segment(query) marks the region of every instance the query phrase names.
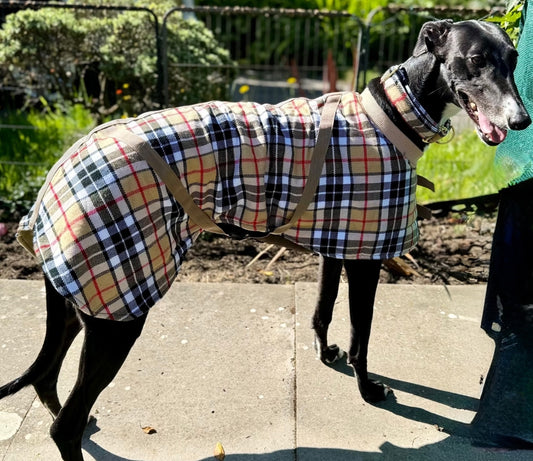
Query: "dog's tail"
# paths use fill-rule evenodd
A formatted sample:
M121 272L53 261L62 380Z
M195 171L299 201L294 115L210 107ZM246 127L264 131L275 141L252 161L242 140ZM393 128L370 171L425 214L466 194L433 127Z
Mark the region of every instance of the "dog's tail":
M75 310L53 287L45 277L47 318L45 338L41 350L32 365L19 377L0 387L0 399L17 392L28 385L34 385L41 400L57 399L56 387L57 379L62 362L69 347L81 328L81 323L77 317Z

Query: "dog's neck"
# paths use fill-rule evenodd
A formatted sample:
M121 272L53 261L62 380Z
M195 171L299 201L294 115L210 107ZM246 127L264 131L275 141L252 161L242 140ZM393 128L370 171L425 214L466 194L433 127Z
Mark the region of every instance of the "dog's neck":
M448 116L448 108L452 105L453 97L449 88L441 74L440 65L432 55L426 53L416 57L412 57L402 64L389 69L382 77L372 80L368 85L371 92L382 108L396 125L422 150L430 143L441 139L447 132L449 125L443 117Z

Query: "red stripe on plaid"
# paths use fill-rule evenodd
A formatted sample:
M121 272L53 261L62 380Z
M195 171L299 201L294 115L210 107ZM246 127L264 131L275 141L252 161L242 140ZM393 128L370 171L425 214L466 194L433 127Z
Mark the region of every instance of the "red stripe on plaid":
M356 103L355 107L356 113L356 117L359 129L360 135L362 139L363 157L364 162L365 166L365 189L364 194L363 219L361 233L358 252L360 254L362 250L363 244L363 237L365 230L365 222L367 218L368 191L368 184L366 180L368 176L368 155L367 144L365 135L361 119L360 110L360 105Z
M239 224L244 225L255 226L254 230L261 225L267 225L265 224L269 221L266 219L254 221L250 221L243 219L239 218L238 221Z
M155 224L152 218L152 214L150 212L144 189L141 185L140 181L131 161L121 145L119 140L115 138L115 142L118 148L124 159L128 165L132 175L136 181L137 187L137 191L141 194L146 210L147 215L151 223L155 238L162 260L165 261L164 253L160 243L158 228ZM169 288L172 282L168 275L167 265L165 262L163 265L164 269L164 273Z
M384 157L380 158L372 158L366 159L353 158L333 159L329 158L324 161L329 164L342 162L343 163L358 163L362 162L369 163L374 162L379 163L391 161L392 157ZM222 168L226 167L227 163L222 163L211 168L192 170L186 172L191 175L202 173L206 174L218 171L218 165ZM258 158L254 159L246 158L241 158L237 161L241 163L252 163L257 164L270 162L270 158L265 157L263 158ZM303 158L299 160L288 158L284 158L283 162L293 165L303 165L308 166L311 162ZM304 175L304 186L306 177Z
M257 158L253 143L254 138L251 133L250 124L244 108L243 107L242 103L238 103L238 106L242 111L243 120L245 124L250 142L250 147L253 158L253 162L255 167L256 186L256 190L259 191L261 187L261 178L259 178L259 171ZM253 225L253 230L256 231L257 229L257 224L255 223L258 219L260 208L260 200L255 199L255 216Z
M402 93L399 97L398 97L393 100L390 101L395 105L400 102L405 100L407 96L407 93L403 92ZM389 92L388 94L387 92L388 96L390 96Z
M204 193L203 189L204 183L204 172L203 161L196 136L194 132L188 119L187 119L179 108L176 108L176 111L182 119L187 127L192 138L194 142L200 166L200 181L198 185L200 190L198 196L198 205L201 209L203 203Z
M145 264L140 267L129 275L115 281L115 285L119 285L123 282L128 280L136 282L137 278L136 276L140 273L142 276L144 273L144 269L152 265L153 263L158 261L161 255L151 260ZM110 286L101 290L101 293L105 293L105 292L110 290L116 286ZM92 301L95 299L96 295L89 299L87 305L91 305Z
M362 219L350 218L344 218L338 217L330 219L301 219L300 222L303 223L313 224L316 223L336 223L340 222L347 223L364 223L368 224L373 223L391 223L395 221L400 222L405 219L411 218L415 213L411 212L406 215L402 215L393 221L394 220L388 219L370 219L366 218ZM363 230L360 231L363 233Z
M203 181L203 175L217 171L217 166L215 165L214 167L210 168L202 168L202 166L200 166L200 168L193 170L191 170L187 171L187 175L191 175L200 174Z
M303 145L301 149L301 153L300 154L302 159L300 163L302 166L303 171L302 172L302 180L303 178L302 186L304 189L306 184L309 173L306 174L305 170L306 170L306 152L305 137L301 140L303 141ZM302 126L305 126L305 121L303 116L297 105L295 104L295 100L293 100L292 105L296 110ZM296 239L298 239L300 235L300 221L299 219L295 226L296 234ZM294 163L299 164L296 160Z
M128 198L138 193L137 191L133 191L114 199L102 205L91 210L87 210L76 218L71 221L71 225L75 226L78 222L83 221L88 217L92 217L94 215L98 215L102 211L109 208L110 205L118 204ZM37 248L36 253L49 248L57 244L61 237L69 230L65 229L63 231L56 234L57 235L55 239L51 240L49 244L41 245ZM145 192L146 191L154 188L160 190L165 184L161 182L156 183L144 187Z
M78 239L73 230L71 223L67 220L67 215L59 198L52 184L50 184L50 189L64 218L68 231L73 240L76 244L84 260L95 286L97 293L97 295L110 320L115 320L111 312L108 307L105 303L103 299L101 290L96 281L94 272L92 267L89 263L89 259L85 250L80 244Z

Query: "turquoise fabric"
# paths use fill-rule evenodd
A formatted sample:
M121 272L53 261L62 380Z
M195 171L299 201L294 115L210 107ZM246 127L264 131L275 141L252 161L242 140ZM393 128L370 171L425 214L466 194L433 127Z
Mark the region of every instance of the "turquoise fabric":
M506 181L511 185L533 178L533 124L521 131L509 131L506 139L497 149L495 159L496 167ZM518 47L519 57L514 76L520 94L529 113L533 115L533 17L528 17L528 0L525 4L522 14L521 32Z

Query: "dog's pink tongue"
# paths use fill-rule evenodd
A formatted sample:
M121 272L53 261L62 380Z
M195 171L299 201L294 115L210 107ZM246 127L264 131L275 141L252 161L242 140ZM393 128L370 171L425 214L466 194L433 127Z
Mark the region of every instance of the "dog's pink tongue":
M507 132L506 130L503 130L492 123L485 115L480 112L478 112L479 127L484 134L491 141L496 144L500 144L506 138Z

